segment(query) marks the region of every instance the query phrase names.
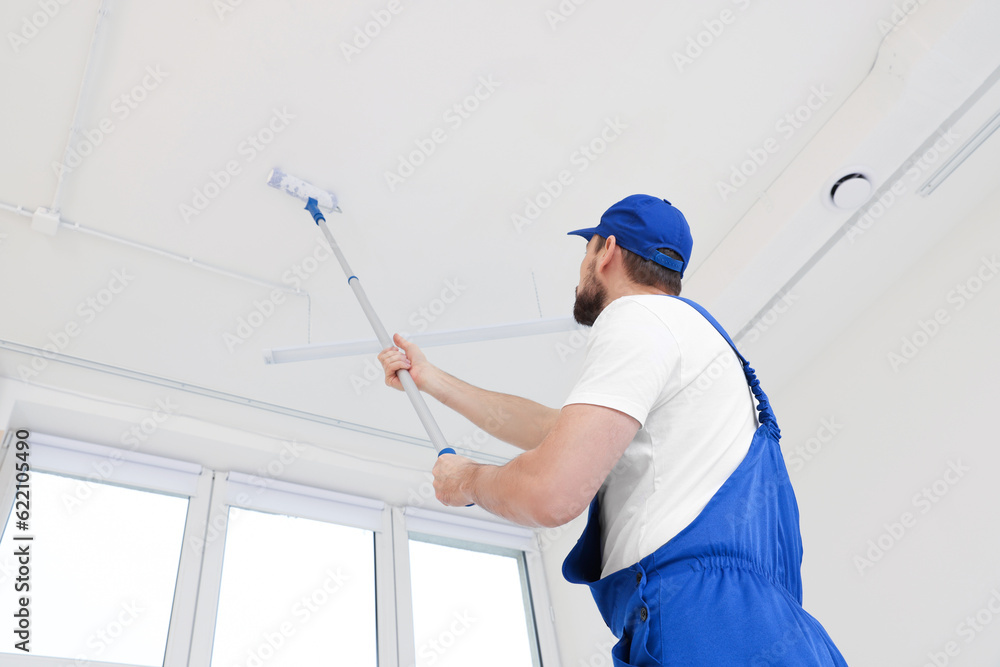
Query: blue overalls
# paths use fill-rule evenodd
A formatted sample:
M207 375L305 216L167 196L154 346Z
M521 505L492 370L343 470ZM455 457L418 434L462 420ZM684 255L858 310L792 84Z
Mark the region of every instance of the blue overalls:
M587 527L563 565L563 575L569 582L587 584L608 627L620 641L612 649L613 664L618 667L675 666L846 666L846 662L820 623L803 609L800 570L802 551L797 505L778 443L781 434L767 398L752 370L721 326L699 304L682 299L705 316L735 350L758 405L759 425L745 458L700 513L688 526L656 551L631 566L601 578L601 532L598 494L591 503Z

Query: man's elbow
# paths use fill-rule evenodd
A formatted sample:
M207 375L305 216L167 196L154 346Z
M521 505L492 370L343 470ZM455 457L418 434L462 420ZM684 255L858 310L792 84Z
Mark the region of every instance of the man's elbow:
M538 527L549 528L557 527L565 524L579 516L587 509L588 503L579 500L560 493L549 490L544 490L534 496L533 504L533 519Z
M525 512L527 520L537 527L550 528L561 526L576 518L586 510L598 488L580 477L546 456L542 447L515 458L510 465L517 466Z

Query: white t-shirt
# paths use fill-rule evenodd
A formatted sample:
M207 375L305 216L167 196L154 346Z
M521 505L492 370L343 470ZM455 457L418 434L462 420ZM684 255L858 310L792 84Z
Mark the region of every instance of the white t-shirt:
M602 577L632 565L658 549L694 520L746 455L758 423L754 401L739 361L729 344L701 314L683 301L662 295L635 295L618 298L603 310L591 329L582 375L564 404L590 404L608 407L630 415L642 426L600 489L602 532Z

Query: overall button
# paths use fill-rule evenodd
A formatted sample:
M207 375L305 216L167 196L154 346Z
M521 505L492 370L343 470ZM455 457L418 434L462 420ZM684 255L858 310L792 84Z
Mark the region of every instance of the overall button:
M648 613L647 608L643 607L640 610L640 619L643 623L644 622L646 621L648 617Z
M642 578L642 573L637 571L636 576L636 585L640 585Z

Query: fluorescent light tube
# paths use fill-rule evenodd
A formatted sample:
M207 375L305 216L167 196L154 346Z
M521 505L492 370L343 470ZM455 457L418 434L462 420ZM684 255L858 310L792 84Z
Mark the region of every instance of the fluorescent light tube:
M449 345L570 331L582 328L571 318L551 318L515 323L423 333L410 335L408 339L423 347ZM367 339L345 342L308 345L269 349L263 351L265 362L269 364L276 364L366 354L376 354L382 349L376 339Z

